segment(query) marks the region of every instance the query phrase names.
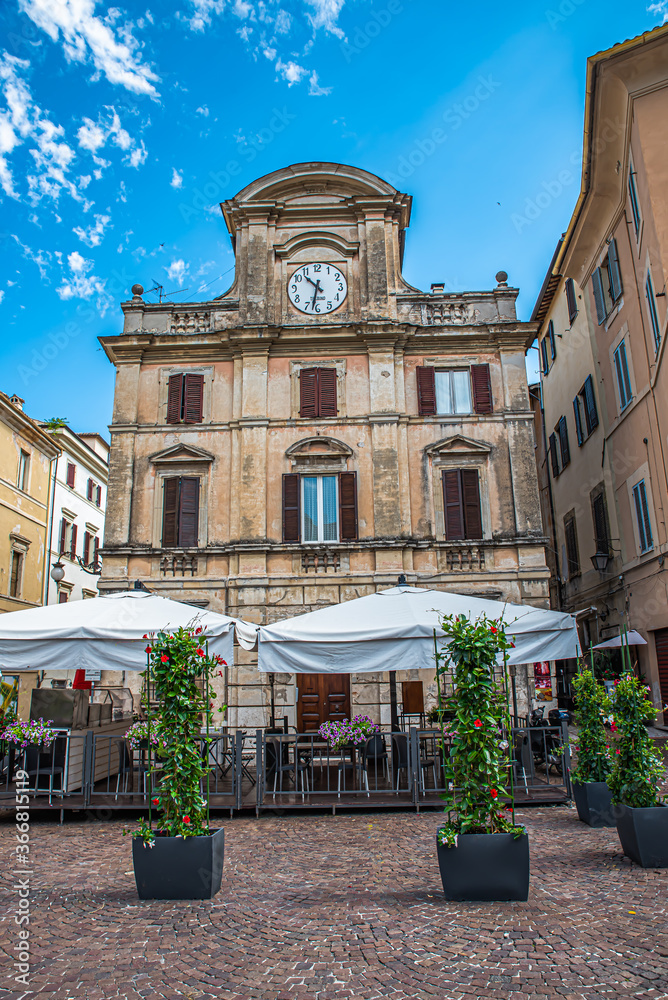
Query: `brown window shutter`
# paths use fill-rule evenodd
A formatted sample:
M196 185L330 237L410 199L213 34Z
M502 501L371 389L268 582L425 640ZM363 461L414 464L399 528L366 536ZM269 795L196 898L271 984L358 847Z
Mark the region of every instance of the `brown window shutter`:
M72 463L68 463L67 468L67 473L66 482L69 487L73 488L75 483L75 465Z
M96 506L100 507L101 505L101 496L102 492L101 487L99 484L96 488L96 499L95 497Z
M283 474L283 510L282 514L283 524L283 542L300 542L301 534L300 505L300 476L296 474Z
M202 420L203 408L203 398L204 376L201 374L191 374L185 374L184 385L184 422L189 423L200 423Z
M87 498L89 501L93 499L94 482L92 478L89 478L87 485Z
M83 558L84 564L88 565L90 558L90 548L91 536L89 532L85 530L83 538Z
M317 369L304 369L300 371L300 417L315 417L318 415L317 410Z
M462 496L460 470L444 470L442 474L443 485L446 541L465 538L464 525L464 516Z
M476 413L485 414L493 412L493 403L491 386L490 369L489 364L471 365L471 371L473 391L474 409Z
M76 555L77 535L77 525L73 523L71 531L71 539L70 554L73 559Z
M179 524L179 533L178 544L182 547L196 547L198 543L199 479L194 477L182 477L180 485Z
M339 476L339 496L340 530L339 534L340 540L357 540L358 536L357 484L357 472L341 472Z
M335 368L318 368L317 373L318 395L318 416L323 417L333 417L337 416L337 373Z
M95 564L98 564L99 556L100 540L98 536L94 536L94 558L93 560Z
M435 380L435 369L431 366L419 366L416 368L418 397L418 411L420 415L432 415L436 414Z
M184 377L181 373L169 376L168 389L167 423L179 423L181 419L182 404L183 386Z
M67 526L68 522L63 517L60 524L60 539L59 554L65 553L66 540Z
M163 520L162 543L162 547L173 547L177 545L178 541L177 523L179 490L179 483L180 481L178 477L171 477L164 480L163 491Z
M478 471L474 469L461 470L462 492L464 515L465 537L469 539L482 539L483 535L482 527Z

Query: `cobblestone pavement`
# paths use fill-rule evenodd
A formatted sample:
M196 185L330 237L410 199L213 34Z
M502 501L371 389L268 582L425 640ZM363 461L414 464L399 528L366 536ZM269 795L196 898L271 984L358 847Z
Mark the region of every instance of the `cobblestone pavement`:
M641 870L622 856L615 830L592 830L579 823L573 808L525 809L520 817L529 829L532 861L531 895L527 904L455 904L444 901L436 862L435 835L439 814L383 813L337 816L270 816L225 820L226 852L222 891L207 902L140 902L135 895L129 839L121 836L123 821L70 820L63 826L35 821L30 832L33 856L31 943L33 949L31 991L17 990L12 975L16 898L6 865L15 840L11 823L0 823L3 980L1 996L88 1000L179 998L194 1000L334 1000L338 998L412 1000L416 998L508 1000L523 998L668 997L668 870Z

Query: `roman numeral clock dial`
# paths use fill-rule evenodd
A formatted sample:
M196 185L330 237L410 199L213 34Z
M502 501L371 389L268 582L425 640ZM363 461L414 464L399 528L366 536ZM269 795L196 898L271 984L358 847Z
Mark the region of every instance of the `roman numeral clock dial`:
M328 314L339 308L347 297L347 281L341 270L333 264L325 263L311 263L298 268L288 280L288 296L295 308L306 314Z

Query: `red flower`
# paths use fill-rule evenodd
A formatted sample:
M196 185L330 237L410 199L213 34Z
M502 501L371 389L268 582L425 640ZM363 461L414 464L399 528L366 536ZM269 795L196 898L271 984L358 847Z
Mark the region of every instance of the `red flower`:
M493 634L497 634L498 630L496 627L491 626L490 628L490 632Z
M481 728L483 724L482 723L480 719L476 719L474 722L475 729L476 728Z
M511 648L515 648L515 643L511 642L510 645Z
M203 649L199 648L196 650L196 654L199 656L205 656L205 653Z
M152 647L149 645L148 644L145 648L145 651L147 654L151 652Z
M144 639L148 639L148 634L144 634L142 638Z
M197 628L196 627L195 634L196 635L200 634L203 630L201 626Z
M498 792L497 789L493 788L491 789L490 790L490 794L493 799L494 799L498 796Z
M152 800L152 804L156 806L159 804L159 798L153 798Z
M186 824L190 824L190 818L188 815L184 815L186 816L183 816L183 822Z
M223 677L224 677L224 675L222 671L218 671L217 674L218 676Z
M162 663L166 663L169 662L169 658L167 655L163 654L160 659Z

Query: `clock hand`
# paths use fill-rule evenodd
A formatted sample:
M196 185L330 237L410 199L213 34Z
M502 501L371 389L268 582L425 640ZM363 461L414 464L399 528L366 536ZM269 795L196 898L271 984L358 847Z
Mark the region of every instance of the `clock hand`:
M314 294L312 302L312 308L315 308L318 292L322 292L322 289L320 285L319 278L316 284Z
M319 278L317 282L313 282L305 273L304 276L308 282L309 281L315 287L317 287L317 284L319 284Z

